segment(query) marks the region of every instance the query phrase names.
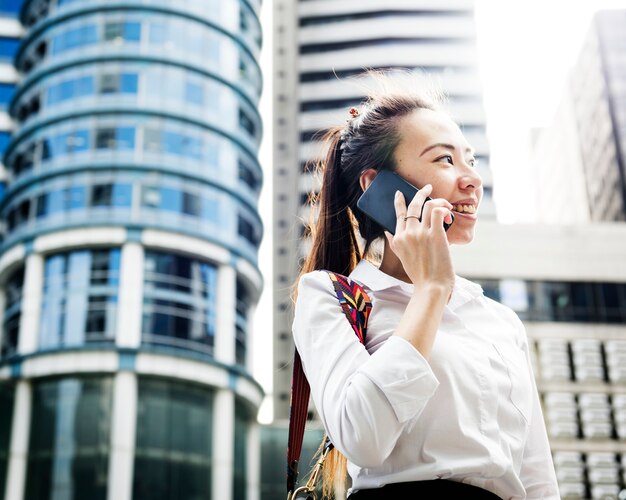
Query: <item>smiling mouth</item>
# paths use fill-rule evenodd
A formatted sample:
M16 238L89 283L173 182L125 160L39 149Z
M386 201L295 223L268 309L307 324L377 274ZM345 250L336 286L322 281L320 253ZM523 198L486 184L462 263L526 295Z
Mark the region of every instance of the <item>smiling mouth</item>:
M469 214L475 214L476 212L476 207L473 205L453 205L453 211L462 214L466 213Z

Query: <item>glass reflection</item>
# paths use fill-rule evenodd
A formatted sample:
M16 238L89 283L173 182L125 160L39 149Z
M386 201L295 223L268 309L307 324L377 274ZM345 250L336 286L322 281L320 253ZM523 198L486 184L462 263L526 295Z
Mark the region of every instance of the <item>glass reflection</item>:
M200 350L212 354L214 345L217 268L209 263L190 258L185 256L151 251L145 254L145 277L142 333L144 342L168 345L172 347Z
M211 499L211 474L213 411L213 392L208 389L178 382L143 378L139 380L138 408L137 413L137 428L133 488L133 498L138 499L162 500L179 499Z
M9 457L10 441L10 437L12 425L14 394L14 388L12 384L4 383L0 385L0 493L4 495Z
M18 348L18 340L19 328L21 317L21 306L24 275L24 267L20 267L11 274L8 278L5 287L6 300L3 321L3 327L2 342L0 346L0 358L12 355L16 353Z
M83 345L88 342L114 342L119 280L120 249L108 249L106 250L82 250L53 255L46 258L44 270L44 283L40 335L40 349L48 349L63 346L72 346Z
M105 500L107 491L112 391L112 382L110 378L72 378L33 382L33 396L25 498L29 500Z

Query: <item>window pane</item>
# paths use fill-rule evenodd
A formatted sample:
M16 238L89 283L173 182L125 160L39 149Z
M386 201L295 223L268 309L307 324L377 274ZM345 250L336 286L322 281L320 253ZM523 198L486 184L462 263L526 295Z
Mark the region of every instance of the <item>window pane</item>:
M59 498L73 498L106 499L107 488L112 394L112 385L110 377L67 378L33 382L32 416L31 421L25 498L47 500Z
M97 207L98 206L110 206L112 201L113 185L111 184L101 184L92 186L91 206Z
M212 409L213 393L209 389L170 381L140 378L139 385L137 416L137 430L134 474L133 483L133 498L152 498L156 499L185 498L211 498L211 486Z

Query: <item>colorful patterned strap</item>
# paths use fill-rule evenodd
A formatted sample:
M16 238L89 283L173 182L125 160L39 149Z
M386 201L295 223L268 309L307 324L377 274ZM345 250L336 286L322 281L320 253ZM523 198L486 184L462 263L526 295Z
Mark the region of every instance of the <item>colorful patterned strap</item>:
M293 369L287 460L287 493L294 491L298 474L298 462L300 458L308 408L310 388L303 371L299 353L295 349ZM360 342L365 345L365 339L367 323L371 309L371 301L361 286L344 276L326 270L333 284L334 289L342 309ZM327 446L333 446L328 440Z

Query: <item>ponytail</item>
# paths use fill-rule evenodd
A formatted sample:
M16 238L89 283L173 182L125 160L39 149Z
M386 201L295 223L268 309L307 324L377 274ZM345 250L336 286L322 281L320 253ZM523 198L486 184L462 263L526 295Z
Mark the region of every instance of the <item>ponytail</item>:
M307 258L301 270L302 274L316 270L327 270L348 276L361 258L361 253L355 231L356 223L350 207L352 201L350 196L351 186L344 181L341 165L342 149L344 145L341 135L342 128L336 128L327 133L325 139L329 146L326 158L322 165L323 169L322 185L318 202L320 210L317 222L310 224L313 241L312 249ZM311 218L315 217L312 211Z

